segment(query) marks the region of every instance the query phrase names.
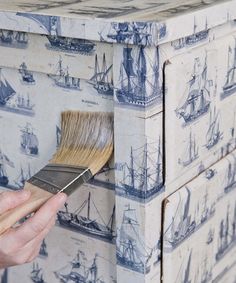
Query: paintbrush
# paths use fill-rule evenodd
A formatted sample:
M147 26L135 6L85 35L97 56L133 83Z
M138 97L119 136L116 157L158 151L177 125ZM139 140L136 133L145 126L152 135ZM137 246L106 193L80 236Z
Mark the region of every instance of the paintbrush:
M110 113L90 112L66 111L61 114L61 128L62 132L60 145L57 151L47 165L32 177L25 183L24 190L29 190L31 194L29 199L21 205L0 215L0 235L14 225L17 221L33 212L37 211L49 198L58 193L63 192L69 195L76 189L95 175L108 161L113 151L113 115Z

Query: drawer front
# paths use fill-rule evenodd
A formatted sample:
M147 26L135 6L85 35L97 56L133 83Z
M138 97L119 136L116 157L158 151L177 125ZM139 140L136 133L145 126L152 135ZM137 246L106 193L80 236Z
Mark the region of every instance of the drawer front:
M23 61L29 70L49 74L59 75L63 73L73 77L90 80L93 82L97 79L102 79L112 84L112 67L113 53L112 44L108 44L85 40L70 38L49 35L49 36L0 29L0 51L1 55L0 66L3 66L17 69L22 68Z
M233 282L225 280L235 273L236 263L235 259L236 253L236 151L235 151L205 171L193 180L186 184L166 199L164 209L163 238L163 282L169 283L176 282Z
M206 168L224 156L235 148L236 104L235 96L236 94L236 42L235 38L236 34L233 34L214 41L206 45L193 49L189 52L172 58L166 63L165 74L165 84L166 88L165 103L165 124L166 134L165 138L166 166L166 184L168 184L168 194L172 192L193 178Z

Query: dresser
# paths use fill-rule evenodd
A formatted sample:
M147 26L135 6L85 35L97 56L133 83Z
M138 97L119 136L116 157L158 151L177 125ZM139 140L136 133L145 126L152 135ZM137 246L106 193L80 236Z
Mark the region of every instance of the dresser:
M31 263L2 270L0 276L0 283L55 283L59 282L94 283L236 283L236 0L161 0L152 1L126 0L35 0L0 0L0 191L21 189L27 179L48 163L60 142L60 113L65 110L114 112L114 156L94 178L71 195L66 204L58 213L55 227L43 241L39 256Z

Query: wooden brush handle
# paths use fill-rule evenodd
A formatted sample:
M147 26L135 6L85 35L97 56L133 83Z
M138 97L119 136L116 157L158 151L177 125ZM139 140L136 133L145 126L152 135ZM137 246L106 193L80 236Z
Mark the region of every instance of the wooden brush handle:
M26 182L24 189L30 191L31 193L30 197L27 201L20 205L0 215L0 235L4 233L5 231L14 225L18 221L22 218L33 212L34 212L46 202L49 198L53 196L53 194L46 191Z

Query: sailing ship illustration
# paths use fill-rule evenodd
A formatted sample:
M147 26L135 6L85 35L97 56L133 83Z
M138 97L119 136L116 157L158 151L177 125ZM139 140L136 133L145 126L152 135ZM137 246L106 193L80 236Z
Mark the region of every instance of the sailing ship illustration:
M190 214L190 207L191 193L188 187L186 187L187 198L183 200L180 200L175 216L172 219L172 221L170 225L166 230L164 234L164 247L166 251L172 250L178 246L180 244L195 231L196 227L197 224L195 219L192 219L192 217Z
M137 45L141 45L145 46L149 44L151 44L151 33L152 25L151 23L141 22L134 22L132 23L124 22L122 23L111 23L111 27L109 32L107 33L106 37L117 43L125 43L132 42L132 44ZM166 25L164 24L159 24L156 36L158 40L163 39L166 35ZM101 40L104 40L101 34L100 33Z
M208 150L215 146L222 138L223 134L220 130L219 117L219 113L220 112L216 113L216 109L214 107L214 112L210 111L210 116L209 127L206 136L206 141L207 139L206 145L205 145Z
M116 189L116 193L119 195L131 198L132 199L139 200L140 202L152 199L155 195L163 191L163 173L162 162L163 164L161 149L162 151L160 136L159 139L158 144L154 143L145 143L145 145L139 148L134 149L131 146L130 157L130 163L128 164L126 163L122 164L123 180L117 185Z
M195 58L193 71L191 75L191 78L188 83L188 93L187 97L184 102L180 107L175 110L178 117L184 119L184 125L187 125L208 112L210 105L210 92L208 89L208 85L210 85L211 80L208 80L207 63L207 55L205 58L205 63L203 69L201 70L199 58Z
M208 259L207 261L207 254L204 258L204 259L201 264L201 269L200 267L201 272L200 273L198 268L198 275L197 273L198 281L195 282L204 283L212 282L212 270L211 266L209 269Z
M0 44L1 46L17 48L23 49L27 48L28 44L28 35L26 32L16 31L6 30L0 29Z
M191 133L193 132L191 130L189 134L189 139L187 143L187 147L185 151L184 150L184 155L183 157L178 159L178 163L184 167L188 166L199 157L198 150L199 152L199 147L197 145L195 136Z
M132 47L123 47L123 58L122 63L120 67L120 85L115 92L118 103L137 107L142 108L148 107L160 101L162 97L162 89L160 84L159 67L159 50L157 47L154 62L147 62L147 59L144 52L145 48L141 46L138 52L138 58L134 60L132 52ZM152 79L148 79L147 72L147 63L149 63L151 66L153 74Z
M231 95L236 92L236 37L235 39L235 43L234 50L232 50L231 46L229 46L228 51L228 63L227 70L226 81L223 87L223 91L221 94L221 99L223 99Z
M10 166L10 167L14 168L14 166L13 162L11 162L7 156L3 153L1 149L0 150L0 186L2 186L6 187L8 185L9 181L8 174L7 176L6 166Z
M111 64L108 68L106 64L106 63L105 52L103 55L103 59L102 68L100 69L98 62L97 53L95 57L95 62L94 75L88 81L89 84L93 85L94 89L96 89L99 94L108 95L113 96L113 83L112 76L109 80L109 73L113 72L112 71L112 66Z
M35 84L35 80L33 76L33 73L29 71L28 72L27 66L25 62L23 62L20 66L19 73L21 74L22 80L23 83L26 84L32 85Z
M60 270L54 272L55 276L61 281L59 282L68 283L66 282L85 283L106 283L100 278L103 276L99 276L99 270L97 262L100 255L96 254L95 254L94 258L90 261L86 258L85 253L80 250L78 250L77 254L73 260L68 264L60 269ZM67 271L69 268L69 272Z
M69 73L69 69L68 65L67 68L63 68L61 56L56 67L56 70L55 75L49 74L48 75L54 82L56 85L62 88L77 90L81 90L80 85L80 78L71 77Z
M215 258L217 262L223 258L236 244L236 204L235 202L233 218L231 224L230 221L230 205L228 205L227 212L225 219L222 219L220 223L219 235L218 242L218 249Z
M233 190L236 186L236 159L234 156L234 160L233 162L229 161L224 180L225 185L224 190L225 193L227 193Z
M6 270L5 268L1 277L1 283L9 283L8 280L8 270L6 267Z
M20 130L21 132L21 148L22 152L28 155L34 156L38 155L39 149L39 144L38 139L35 133L31 124L27 122L25 126Z
M76 211L72 213L68 211L68 204L65 205L66 211L58 211L58 221L61 226L83 233L84 233L102 240L110 242L114 240L114 232L113 227L114 225L115 207L114 207L110 218L108 223L105 222L94 202L91 197L91 193L89 191L88 197ZM91 208L92 204L96 212L95 216L91 216ZM86 211L85 215L82 214L85 209Z
M197 33L197 28L198 26L196 22L196 18L194 16L194 30L192 35L185 37L181 38L177 40L172 41L171 45L177 50L182 48L192 46L199 43L204 41L208 38L209 34L209 30L207 20L206 18L205 29L198 32Z
M201 213L200 222L202 224L207 221L210 217L214 215L215 211L215 203L212 203L210 206L208 203L208 199L209 193L208 195L208 190L206 190L206 193L203 198L204 199L203 202L203 208Z
M158 264L161 260L161 248L162 250L161 244L161 240L160 237L156 245L153 250L153 253L157 254L155 255L155 259L156 258L154 262L154 266Z
M175 281L177 283L177 282L180 283L178 282L185 283L190 283L192 282L190 278L190 272L192 257L192 250L189 254L189 255L187 259L187 265L185 262L186 260L184 259L181 265L180 270L179 269L178 275Z
M39 256L42 257L48 257L47 245L45 241L45 240L44 238L40 247Z
M216 170L211 168L207 169L206 169L205 173L205 177L209 180L213 178L215 176L216 172Z
M30 164L28 164L28 171L26 172L25 173L22 167L20 169L20 173L14 181L14 182L18 188L23 188L25 184L26 181L32 176L31 171Z
M2 73L2 69L0 69L0 107L4 107L7 103L7 102L11 97L15 95L16 92L5 77L4 77Z
M43 272L41 267L40 269L38 263L33 263L33 267L31 272L30 277L32 281L32 282L37 283L46 283L44 279L43 278Z
M152 257L153 249L146 247L140 236L140 232L139 223L136 216L136 210L130 207L130 203L126 207L125 211L124 209L122 223L120 228L117 232L117 248L116 252L117 264L131 270L135 271L139 273L145 274L149 273L151 268L149 262L150 258Z
M34 111L33 109L35 105L33 104L32 104L29 94L27 94L27 98L23 95L17 95L16 105L17 109L19 109L21 112L30 116L32 116L34 115Z

